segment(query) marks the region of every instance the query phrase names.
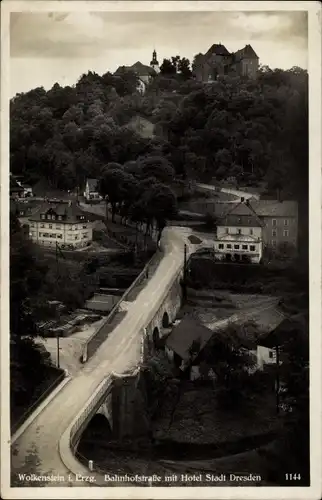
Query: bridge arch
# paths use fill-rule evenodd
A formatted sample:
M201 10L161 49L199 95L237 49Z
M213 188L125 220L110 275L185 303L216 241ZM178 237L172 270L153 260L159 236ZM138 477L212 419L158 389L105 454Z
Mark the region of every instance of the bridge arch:
M84 431L83 436L85 440L102 436L107 437L112 437L112 429L110 421L107 417L103 412L99 411L93 416L87 425Z
M152 338L153 342L153 346L157 349L159 348L160 344L160 335L159 328L157 326L153 329Z
M162 327L165 328L169 328L170 324L170 321L169 316L167 311L165 311L162 318Z

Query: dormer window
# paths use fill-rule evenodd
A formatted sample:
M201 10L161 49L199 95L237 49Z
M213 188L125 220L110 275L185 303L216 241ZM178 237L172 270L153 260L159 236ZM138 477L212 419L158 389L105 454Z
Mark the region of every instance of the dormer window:
M52 217L52 220L55 220L56 218L54 214Z
M60 214L58 217L58 220L62 220L62 216Z
M45 214L41 214L41 219L45 219Z
M47 219L50 220L51 220L52 217L51 214L47 214Z

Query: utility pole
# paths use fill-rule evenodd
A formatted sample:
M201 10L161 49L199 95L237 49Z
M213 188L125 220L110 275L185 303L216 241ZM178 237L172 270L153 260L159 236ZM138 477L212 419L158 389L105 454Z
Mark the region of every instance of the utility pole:
M276 413L279 414L280 400L279 391L280 387L279 372L279 347L277 344L275 348L276 352Z
M60 336L59 338L59 333L57 333L57 338L56 336L57 340L57 368L60 368L60 346L59 342Z
M188 245L184 244L184 259L183 278L183 296L184 302L187 298L187 246Z

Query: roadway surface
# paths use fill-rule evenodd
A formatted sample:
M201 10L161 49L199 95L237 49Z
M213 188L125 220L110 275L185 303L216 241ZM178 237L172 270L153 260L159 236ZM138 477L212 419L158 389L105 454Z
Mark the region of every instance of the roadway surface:
M94 356L83 366L81 370L73 375L71 381L56 395L23 433L14 441L11 467L12 481L15 486L40 486L36 483L25 482L19 479L19 474L27 473L45 476L52 474L62 476L63 480L53 483L42 481L41 486L81 486L63 463L59 451L60 438L72 422L86 405L101 382L112 372L123 373L137 367L140 361L143 329L158 310L163 297L171 286L175 275L182 268L183 260L184 243L188 243L188 253L193 245L189 245L188 235L192 232L178 227L176 228L165 228L162 238L162 246L165 254L154 274L149 280L134 302L128 304L127 313L123 320L111 333Z
M74 420L88 403L97 388L104 379L113 372L124 373L137 367L141 357L141 345L143 330L157 311L164 296L173 283L174 277L183 265L184 243L188 245L188 255L193 249L194 245L190 244L188 237L193 231L180 227L166 227L163 232L161 243L164 255L158 267L134 302L128 304L127 313L122 321L109 335L92 358L77 372L71 375L71 379L64 387L35 418L27 428L19 435L13 436L11 466L12 486L80 486L89 485L77 482L75 476L65 465L61 457L59 449L61 438ZM37 481L25 480L19 474L32 474L46 476L53 474L61 477L59 482L42 481L40 485ZM105 211L105 207L93 205L90 210L100 214ZM213 186L208 186L209 190L214 190ZM81 208L89 209L88 204ZM17 498L24 498L17 494Z

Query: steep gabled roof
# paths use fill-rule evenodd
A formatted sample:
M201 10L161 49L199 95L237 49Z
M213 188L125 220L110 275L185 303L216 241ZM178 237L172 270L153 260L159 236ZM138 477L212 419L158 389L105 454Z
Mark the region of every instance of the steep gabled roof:
M143 64L139 61L138 61L128 68L137 74L139 76L151 76L156 74L155 70L149 66Z
M239 61L243 59L250 59L257 58L258 60L258 56L257 55L251 46L252 45L247 44L243 49L239 49L239 50L232 54L235 61Z
M264 223L260 219L258 215L249 202L245 202L241 201L232 207L221 219L220 223L227 225L231 225L236 226L240 225L250 227L263 227ZM248 221L242 220L238 220L239 215L247 216L250 218L246 220Z
M213 54L224 56L229 56L230 54L229 52L224 45L220 44L213 44L208 50L205 55L208 56L212 55Z

